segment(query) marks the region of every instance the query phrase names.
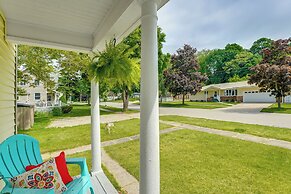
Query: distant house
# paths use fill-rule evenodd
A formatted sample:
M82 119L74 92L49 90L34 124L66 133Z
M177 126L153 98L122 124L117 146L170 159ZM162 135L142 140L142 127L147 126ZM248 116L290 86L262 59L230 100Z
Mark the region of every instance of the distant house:
M18 95L18 99L17 102L22 103L26 103L35 105L37 107L44 107L57 105L61 102L60 101L61 94L55 90L49 91L47 89L42 82L34 78L33 80L27 83L26 82L22 82L18 83L18 87L24 90L26 94ZM54 75L53 77L52 75L52 79L55 79Z
M258 87L255 85L251 85L246 82L248 81L243 81L239 82L225 83L219 84L215 84L204 86L200 92L199 92L195 95L191 95L190 100L195 101L211 101L236 102L276 102L276 98L274 96L270 96L270 92L260 92ZM284 102L289 103L291 103L291 97L287 96L286 98L285 96Z

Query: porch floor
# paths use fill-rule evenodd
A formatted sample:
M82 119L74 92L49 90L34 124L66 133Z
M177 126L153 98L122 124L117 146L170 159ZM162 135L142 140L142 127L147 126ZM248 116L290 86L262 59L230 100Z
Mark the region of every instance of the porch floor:
M91 176L91 180L95 193L96 194L118 194L118 193L114 187L108 179L104 173L105 172L98 172L100 173L96 173ZM90 194L90 191L88 191L88 194Z

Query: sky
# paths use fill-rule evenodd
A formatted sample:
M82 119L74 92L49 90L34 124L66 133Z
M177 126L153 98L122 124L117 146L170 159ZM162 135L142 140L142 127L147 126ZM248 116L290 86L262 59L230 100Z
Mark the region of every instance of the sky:
M241 45L245 48L250 48L254 41L262 37L267 37L273 39L287 38L291 37L291 0L170 0L166 5L159 10L158 15L159 19L158 24L166 34L166 42L163 47L164 52L174 53L179 48L185 44L189 44L199 50L205 49L224 48L227 43L237 43Z

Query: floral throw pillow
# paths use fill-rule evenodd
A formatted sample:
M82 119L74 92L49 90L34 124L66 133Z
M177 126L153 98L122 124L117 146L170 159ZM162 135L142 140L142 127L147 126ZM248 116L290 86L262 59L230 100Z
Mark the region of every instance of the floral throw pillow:
M16 188L38 189L54 189L55 193L59 194L62 193L67 190L67 188L64 183L63 183L60 175L57 169L56 162L54 158L51 159L44 163L39 167L26 172L10 179L10 183Z

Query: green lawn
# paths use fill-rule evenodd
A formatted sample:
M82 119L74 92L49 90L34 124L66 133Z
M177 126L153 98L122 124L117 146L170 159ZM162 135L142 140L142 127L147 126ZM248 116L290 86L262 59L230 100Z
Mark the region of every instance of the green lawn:
M71 158L77 158L79 157L86 158L87 164L89 171L92 167L92 162L91 151L88 151L84 152L71 155L67 155L66 157ZM120 186L112 174L108 171L106 167L102 165L102 168L107 177L116 189L116 190L122 194L126 194L125 193ZM80 174L80 167L77 165L68 165L68 168L71 176L75 176Z
M261 112L274 113L278 113L291 114L291 104L281 104L282 107L279 110L278 105L277 103L276 103L272 105L267 108L262 109Z
M21 134L26 134L36 138L40 143L40 147L42 153L55 151L68 149L90 144L91 142L91 127L88 123L88 125L83 125L71 127L57 128L42 128L26 130L25 131L21 130L17 131ZM134 135L139 134L139 123L140 125L139 119L133 119L129 120L122 121L116 122L112 130L110 135L104 128L104 124L101 124L101 137L102 141L106 141ZM160 129L163 129L171 127L170 125L160 124Z
M91 106L89 105L73 105L73 109L70 113L66 114L64 114L61 116L59 117L75 117L86 116L90 116L91 114ZM100 108L108 110L109 111L101 110L100 109L100 114L103 115L115 113L120 112L122 112L122 110L123 109L114 107L106 106L100 106ZM129 110L125 113L132 113L137 112L139 111L133 110Z
M110 102L122 103L124 101L122 99L119 99L115 100L111 100L107 102ZM130 103L131 102L138 101L140 100L137 98L129 98Z
M181 108L191 108L206 109L210 109L223 108L228 107L233 105L228 103L214 102L194 102L186 101L184 105L183 105L181 101L174 101L172 102L166 102L160 103L160 107L164 107Z
M37 129L43 129L47 127L51 122L54 119L64 118L69 117L73 117L90 116L91 114L91 107L88 105L73 105L73 109L70 113L64 114L60 116L52 116L51 114L47 113L36 113L35 116L35 122L33 128L32 126L32 130ZM100 111L100 115L105 115L123 112L121 108L112 107L108 106L100 106L100 108L108 110L109 111L101 110ZM129 110L125 113L134 113L139 112L136 110Z
M291 193L291 152L290 150L243 141L221 136L188 130L181 130L161 136L161 194L200 193ZM104 148L111 157L117 161L134 176L139 179L139 141L132 141Z
M115 113L121 112L130 114L131 113L137 113L140 111L138 110L129 109L125 112L122 111L122 108L113 107L109 106L99 106L102 108Z
M235 122L222 121L207 119L197 118L178 116L161 116L160 118L161 120L178 122L188 124L199 126L223 130L236 132L255 135L257 136L271 138L289 141L291 142L291 129L266 126L250 124L246 124Z

